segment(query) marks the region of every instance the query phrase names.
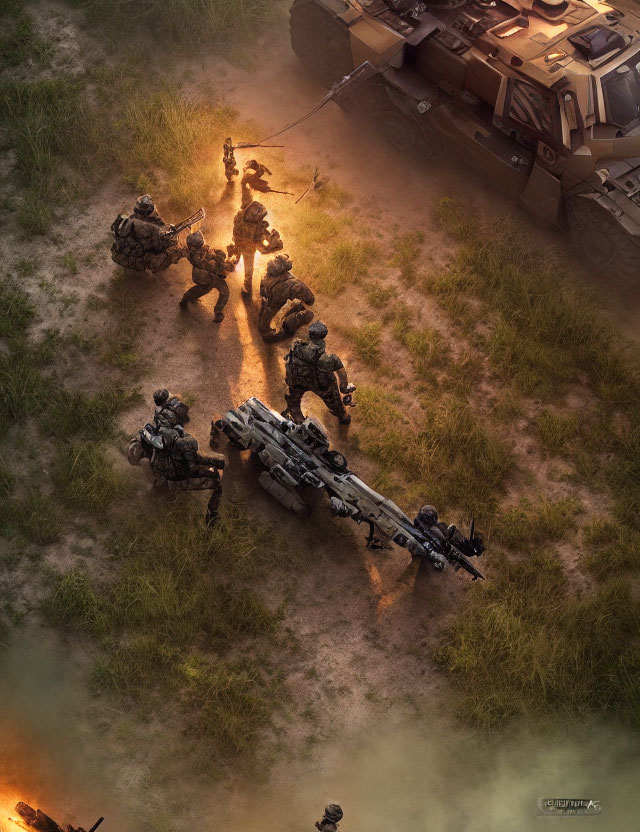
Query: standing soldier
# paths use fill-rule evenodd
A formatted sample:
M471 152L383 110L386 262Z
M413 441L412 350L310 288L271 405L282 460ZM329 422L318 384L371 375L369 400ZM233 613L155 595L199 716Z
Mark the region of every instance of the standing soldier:
M167 225L157 212L151 196L146 194L136 200L133 212L129 216L121 215L115 220L111 227L114 238L111 250L112 258L117 264L131 270L141 272L147 269L155 273L163 270L176 263L187 254L185 248L178 245L178 239L173 226Z
M285 358L287 393L285 397L288 408L281 414L300 424L304 419L301 409L301 400L306 392L313 392L322 399L331 413L339 419L340 424L348 425L352 419L347 413L341 394L349 397L357 387L348 382L347 374L342 361L337 355L325 353L325 340L328 330L324 323L316 321L309 328L309 342L302 340L296 340ZM336 378L336 373L339 380L339 387Z
M315 824L316 829L320 832L337 832L338 828L338 823L343 819L343 811L339 805L334 803L335 804L329 804L325 809L322 819Z
M221 323L224 318L223 310L229 300L229 290L226 280L227 275L234 270L236 263L228 259L223 251L217 249L213 250L206 244L202 233L198 231L187 236L187 257L192 266L192 280L195 285L186 291L179 304L182 309L186 309L189 302L194 302L214 289L218 290L218 299L214 308L214 323Z
M250 297L252 292L252 282L255 252L270 253L283 249L283 243L278 232L274 229L269 230L269 223L265 218L268 210L260 203L252 200L246 207L242 207L237 213L234 219L233 232L233 246L229 247L229 254L234 254L243 258L245 276L242 292L243 296Z
M225 139L223 147L223 161L227 183L231 183L234 176L239 174L235 157L232 139L229 137Z
M315 300L314 294L306 284L291 273L292 263L287 254L278 254L270 260L260 286L262 304L258 322L258 329L264 340L268 342L278 341L291 336L302 326L308 324L315 314L304 305L313 305ZM278 331L274 330L271 325L274 318L289 301L295 301L290 304L285 313Z

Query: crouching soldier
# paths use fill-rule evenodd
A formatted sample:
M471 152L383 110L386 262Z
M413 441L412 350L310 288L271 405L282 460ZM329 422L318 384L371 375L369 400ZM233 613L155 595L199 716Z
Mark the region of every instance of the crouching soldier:
M313 293L303 281L295 277L291 271L292 263L287 254L279 254L270 260L260 286L262 304L258 322L259 331L265 341L270 342L278 341L292 336L300 327L309 323L315 314L304 305L314 305L315 298ZM275 330L271 325L275 316L289 303L281 322L279 330Z
M280 250L284 247L279 234L275 229L269 230L269 222L265 219L268 211L260 202L252 201L246 207L242 207L237 213L234 219L233 232L233 245L229 249L230 254L234 253L243 259L245 276L242 293L245 297L250 297L252 292L252 281L254 266L254 260L256 251L263 253L272 253Z
M182 309L186 309L189 302L194 302L214 289L218 290L218 298L214 308L214 323L220 323L224 318L223 310L229 299L229 289L226 279L228 274L234 270L236 262L228 259L222 250L213 250L207 245L201 232L197 231L188 235L186 242L188 252L187 257L192 266L192 280L195 285L186 291L179 304Z
M113 261L127 269L139 272L149 270L154 273L166 269L186 255L186 249L178 244L178 237L173 231L173 226L167 225L157 212L151 196L145 194L137 199L132 215L119 215L111 227L114 240L111 251Z
M357 387L348 382L347 374L342 361L337 355L326 353L325 340L328 330L324 323L316 321L309 328L309 341L296 340L285 358L287 393L285 397L288 408L281 414L299 424L305 420L300 405L305 392L312 392L321 398L331 413L339 419L340 424L347 425L352 419L347 413L341 394L349 397Z
M137 466L144 457L149 458L152 470L158 483L166 483L170 491L211 491L205 521L208 526L213 526L217 520L222 491L221 479L219 471L225 468L225 457L217 453L212 456L203 456L199 454L199 448L197 440L185 431L180 424L170 427L147 424L130 442L128 454L129 462Z

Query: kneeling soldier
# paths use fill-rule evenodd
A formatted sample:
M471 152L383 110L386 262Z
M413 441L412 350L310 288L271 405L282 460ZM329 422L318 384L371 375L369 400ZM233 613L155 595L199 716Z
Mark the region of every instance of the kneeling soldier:
M235 262L228 259L222 250L213 250L207 245L201 232L197 231L187 236L187 257L192 266L192 279L195 285L185 293L179 304L182 309L186 309L188 302L194 302L214 289L218 291L219 296L214 308L214 323L220 323L224 318L223 310L229 299L229 290L226 280L227 275L234 270Z
M265 341L272 342L281 340L291 336L302 326L308 324L315 314L304 305L313 305L315 298L313 293L306 284L291 273L292 263L287 254L280 254L270 260L260 286L260 293L262 301L258 324L259 331ZM290 301L295 301L286 309L279 331L274 330L271 325L274 318Z

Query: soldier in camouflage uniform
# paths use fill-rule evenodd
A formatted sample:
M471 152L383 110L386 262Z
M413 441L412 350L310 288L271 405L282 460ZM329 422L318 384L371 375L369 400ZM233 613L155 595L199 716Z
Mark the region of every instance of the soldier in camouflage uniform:
M237 213L234 219L233 232L233 244L228 250L230 255L234 255L243 259L245 275L242 295L250 297L252 292L252 282L255 252L270 253L283 249L283 244L279 234L275 229L269 230L269 224L266 219L267 209L260 203L252 200L246 207L242 207Z
M226 279L228 274L234 270L237 261L228 259L222 250L213 250L207 245L201 232L197 231L187 237L187 257L192 266L192 280L195 285L186 291L179 304L182 309L186 309L189 302L194 302L214 289L218 290L218 299L214 308L214 323L221 323L224 318L223 310L229 299L229 289Z
M340 424L347 425L352 419L347 413L341 394L350 394L357 388L348 382L347 374L342 361L337 355L325 353L325 339L329 329L319 320L309 327L309 341L296 340L285 358L287 393L285 397L288 408L281 414L300 424L304 419L301 409L301 400L306 392L313 392L321 398L331 413L339 419ZM336 373L340 382L339 387L336 378Z
M343 819L343 812L341 808L338 804L329 804L325 809L322 819L315 824L316 829L320 832L337 832L338 828L338 823Z
M313 305L315 298L313 293L306 284L291 273L292 263L287 254L279 254L270 260L260 286L262 304L258 322L258 329L264 340L268 342L278 341L291 336L302 326L308 324L315 314L304 305ZM278 331L274 330L271 325L274 317L289 303Z
M198 441L179 424L169 427L162 424L155 426L147 424L130 442L128 453L129 463L136 465L146 456L150 459L151 468L156 479L156 483L166 483L170 492L211 490L205 521L208 526L214 525L217 520L222 491L220 472L225 466L225 457L217 453L212 456L203 456L199 454ZM139 442L143 449L143 453L139 453L135 444Z
M111 250L112 259L119 265L134 271L142 272L148 269L154 273L166 269L186 255L186 249L178 245L177 237L170 234L172 226L166 224L156 211L152 198L147 193L136 200L133 213L128 216L120 215L114 222L111 228L114 238Z
M230 137L225 139L223 147L223 161L227 183L232 183L233 177L238 176L239 172L238 168L236 166L236 161L232 139Z

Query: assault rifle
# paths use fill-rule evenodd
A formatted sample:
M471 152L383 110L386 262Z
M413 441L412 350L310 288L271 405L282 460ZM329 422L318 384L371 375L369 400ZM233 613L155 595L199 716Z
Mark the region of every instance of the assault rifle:
M484 548L481 536L474 533L474 523L467 538L454 526L449 526L444 534L438 526L424 531L417 528L397 505L372 489L349 470L346 458L336 450L331 450L328 438L323 428L315 419L307 418L299 426L269 408L253 396L238 407L228 411L214 423L215 429L223 432L232 444L244 450L252 449L265 467L258 479L260 485L286 508L302 516L308 508L298 490L302 486L325 491L330 499L331 510L336 516L349 517L359 524L365 522L370 528L366 539L368 548L381 548L385 545L375 533L407 549L413 557L422 558L440 571L448 561L456 571L462 568L476 579L484 577L467 558L482 555Z
M172 237L176 236L186 229L191 227L205 218L205 213L204 208L200 208L198 211L180 223L176 225L167 226L165 232L167 236Z

